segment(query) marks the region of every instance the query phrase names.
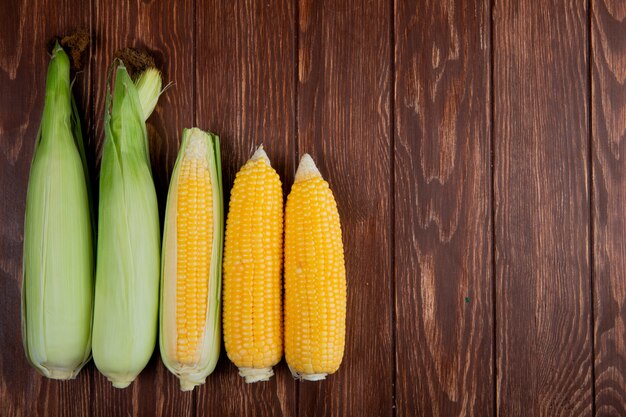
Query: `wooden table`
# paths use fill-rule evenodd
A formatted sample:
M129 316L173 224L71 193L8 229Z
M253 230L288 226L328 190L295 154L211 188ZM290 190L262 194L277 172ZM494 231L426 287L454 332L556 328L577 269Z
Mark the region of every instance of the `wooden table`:
M433 0L153 1L11 0L3 3L0 28L0 416L324 416L626 416L626 3L619 0L562 1L484 0L444 1ZM197 125L221 134L225 187L229 191L235 173L256 145L263 143L289 191L300 154L311 153L336 194L342 218L349 286L347 344L344 362L338 373L319 383L295 383L283 361L271 382L246 386L224 354L205 386L184 394L156 355L131 388L116 391L90 363L74 382L44 380L26 364L20 334L20 296L24 206L29 168L42 110L49 38L81 27L90 29L93 46L74 87L88 134L89 161L96 166L102 146L106 71L116 50L129 46L149 49L173 87L165 93L149 123L154 178L162 207L183 127Z

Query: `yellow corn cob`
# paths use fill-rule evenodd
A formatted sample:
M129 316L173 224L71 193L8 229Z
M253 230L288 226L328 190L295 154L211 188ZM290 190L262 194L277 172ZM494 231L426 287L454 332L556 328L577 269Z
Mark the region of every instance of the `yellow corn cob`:
M272 367L280 361L282 354L282 324L281 283L283 218L283 202L281 181L261 146L237 174L232 191L226 228L224 259L224 315L223 320L225 348L230 359L239 369L239 374L249 383L268 380L273 374Z
M177 208L178 214L176 219L177 227L177 281L176 304L177 342L176 358L180 363L191 364L198 360L199 353L198 346L203 330L207 307L208 283L210 261L209 254L213 236L211 225L213 218L212 193L211 182L206 160L192 157L183 158L179 178Z
M213 371L219 355L220 342L219 311L220 306L222 231L222 206L219 140L217 136L194 129L185 129L168 196L163 244L163 250L160 346L163 360L168 369L179 377L182 391L190 390L205 381L206 376Z
M287 200L285 215L285 351L287 363L294 377L311 381L320 380L337 370L342 360L345 342L346 296L345 267L339 215L333 194L309 155L305 154L302 158L290 193Z

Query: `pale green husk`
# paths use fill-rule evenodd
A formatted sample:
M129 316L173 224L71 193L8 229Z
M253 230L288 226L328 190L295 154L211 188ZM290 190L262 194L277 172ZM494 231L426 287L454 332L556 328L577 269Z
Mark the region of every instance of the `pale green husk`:
M89 359L91 348L91 330L93 299L93 279L94 257L89 182L80 123L71 91L69 58L57 43L48 70L43 117L37 139L30 173L26 204L23 267L22 310L22 335L26 355L29 361L41 374L53 379L73 379Z
M100 178L100 194L98 228L99 232L98 241L93 336L93 355L96 366L112 383L114 387L123 388L129 385L147 364L155 348L158 314L160 250L160 228L156 194L151 172L147 134L145 122L154 108L160 90L152 87L160 84L160 76L157 70L150 73L159 80L144 80L141 87L132 81L122 63L117 62L113 95L107 94L105 114L105 137Z
M160 348L162 360L168 369L180 379L181 390L188 391L205 382L206 378L214 369L219 358L221 339L221 278L223 239L223 198L219 136L195 128L184 130L180 148L169 187L164 229L161 284L160 333ZM213 239L211 251L211 264L210 268L208 305L200 357L199 361L192 366L182 364L177 361L175 353L177 339L176 320L176 241L177 194L180 165L190 144L196 149L206 150L206 158L211 178L213 201Z
M156 68L149 68L139 75L139 76L135 82L137 89L139 100L142 108L144 112L144 116L146 120L153 111L156 106L159 97L162 91L161 89L162 85L162 79L159 72Z

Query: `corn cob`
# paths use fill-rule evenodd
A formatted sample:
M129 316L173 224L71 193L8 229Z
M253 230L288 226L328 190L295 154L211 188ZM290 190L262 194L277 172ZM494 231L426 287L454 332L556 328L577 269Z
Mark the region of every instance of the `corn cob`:
M218 136L194 128L184 130L183 137L171 181L168 196L163 244L162 280L160 324L160 348L163 361L169 370L179 377L182 391L192 390L196 385L202 384L215 367L220 351L220 311L221 269L223 234L223 213L221 167Z
M107 94L105 114L105 142L103 151L100 183L99 230L97 253L96 283L93 332L93 355L96 366L112 383L114 387L123 388L129 385L146 365L154 350L158 319L160 241L160 228L156 194L151 173L147 134L145 122L153 110L161 90L161 78L159 72L153 68L146 70L136 83L131 80L124 65L120 61L117 65L113 95Z
M248 383L268 380L273 374L272 367L280 361L282 354L282 325L281 284L283 217L282 185L278 175L271 166L268 157L261 146L236 175L231 195L226 231L226 239L224 257L224 332L225 348L230 359L239 369L239 373Z
M89 359L91 348L91 324L93 301L93 253L88 174L79 119L71 91L69 58L57 42L48 69L43 117L37 138L30 176L26 204L24 244L22 304L22 334L26 355L29 361L41 374L54 379L73 379Z
M305 153L296 172L295 180L287 200L285 215L285 351L287 363L294 377L313 381L323 379L338 369L342 360L345 342L346 290L345 270L340 221L334 196L309 155Z

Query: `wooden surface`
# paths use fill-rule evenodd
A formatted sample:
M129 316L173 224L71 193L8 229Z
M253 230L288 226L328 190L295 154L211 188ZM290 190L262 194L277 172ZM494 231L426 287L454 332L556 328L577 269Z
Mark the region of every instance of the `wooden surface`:
M397 1L395 56L396 67L395 98L395 245L397 380L397 415L409 417L416 414L432 416L493 416L493 386L492 249L489 80L490 40L489 3L483 0L465 1L462 7L434 0L417 4L412 0Z
M598 0L592 2L590 14L591 24L591 110L592 138L591 149L592 201L591 216L593 271L594 343L595 393L597 417L626 416L626 278L626 139L626 89L624 83L626 76L626 3Z
M529 2L498 0L494 4L493 49L493 123L495 258L496 361L497 377L496 410L498 415L563 416L592 416L592 343L590 290L589 137L588 16L585 2L542 1L542 14Z
M620 0L543 1L479 0L454 1L364 0L229 0L139 1L17 0L6 3L0 16L0 416L421 416L626 416L626 4ZM180 393L176 380L161 363L157 349L151 362L129 389L115 390L90 362L74 382L47 381L28 366L23 351L19 325L24 206L29 168L42 110L47 57L45 45L52 37L82 27L88 29L93 37L86 68L77 75L74 89L87 133L88 158L95 171L92 182L97 185L106 71L116 50L127 46L144 48L153 54L171 88L164 94L148 124L154 178L162 209L183 127L195 125L221 134L226 199L235 174L256 145L263 143L288 193L300 154L311 153L335 192L342 221L348 278L347 352L338 373L319 383L293 381L283 360L271 382L246 386L224 354L205 385L191 393Z

